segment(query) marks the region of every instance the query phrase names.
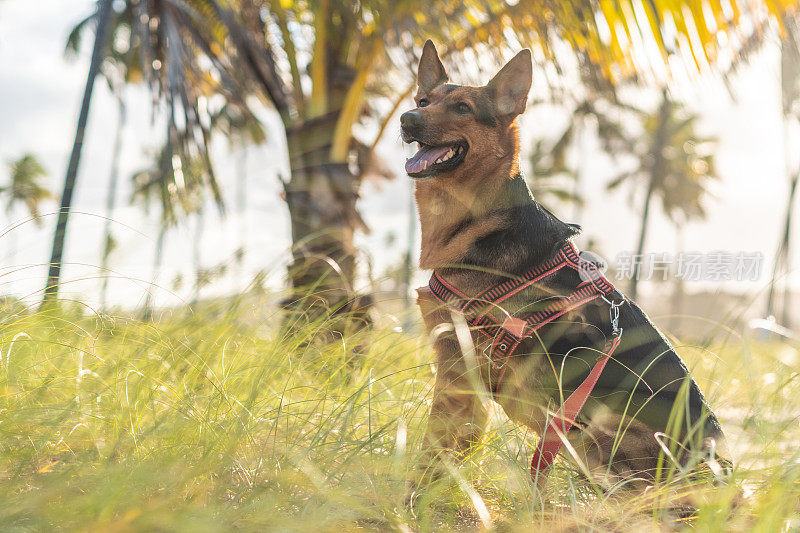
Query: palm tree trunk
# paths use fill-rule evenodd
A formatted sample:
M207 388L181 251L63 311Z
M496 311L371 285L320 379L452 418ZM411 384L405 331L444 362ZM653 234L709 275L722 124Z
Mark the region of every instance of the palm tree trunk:
M355 253L354 236L357 224L351 218L355 210L357 191L354 187L356 179L345 165L331 165L319 168L293 171L291 181L285 184L286 196L290 214L293 249L293 262L288 269L295 300L307 298L310 290L332 303L341 303L353 296L352 287L355 280Z
M240 281L244 273L244 261L247 248L247 158L248 154L247 150L247 146L242 146L237 163L237 208L239 215L239 245L236 251L235 255L237 267L237 276Z
M658 129L657 129L651 154L652 164L647 191L644 202L641 227L634 264L633 276L631 281L630 296L634 301L638 295L638 284L642 257L644 249L649 220L650 208L656 184L660 178L659 174L663 166L663 154L666 138L667 122L670 114L671 104L665 88L662 92L662 103L660 109Z
M792 218L794 201L800 178L800 171L793 178L791 184L787 203L787 207L782 238L777 251L772 274L768 296L766 315L767 317L774 316L776 303L776 288L779 278L784 277L784 292L783 311L781 320L784 327L789 327L791 319L790 304L790 288L786 277L790 271L789 266Z
M324 314L345 315L351 320L345 322L361 325L369 322L367 315L371 299L356 295L353 289L356 278L356 249L354 237L357 230L366 228L356 206L361 182L360 175L353 172L348 164L331 160L330 154L338 112L334 112L304 122L295 128L287 128L287 133L292 179L283 182L285 197L290 214L293 249L293 260L288 270L292 293L284 302L284 307L291 311L300 311L310 318L318 318Z
M155 290L160 272L163 259L163 254L166 230L168 229L166 224L163 220L160 227L155 250L151 284L146 296L143 312L143 320L147 321L152 317L153 307L153 293Z
M796 193L798 182L797 174L792 181L790 196L787 207L787 212L785 226L784 248L785 252L785 270L787 274L787 278L784 285L784 295L782 319L783 327L792 328L792 323L791 287L789 283L788 274L792 272L791 259L791 230L793 207L793 201Z
M54 236L47 281L44 289L43 306L57 298L60 280L67 226L86 128L95 80L99 72L104 55L105 46L112 13L112 0L100 0L97 17L97 27L90 67L85 88L74 141L63 188L60 209Z
M201 289L205 282L205 276L202 270L202 259L201 254L203 230L204 230L204 210L201 205L196 214L196 221L193 245L193 262L195 273L195 280L191 302L194 305L199 299Z
M685 292L684 287L684 280L680 277L675 276L674 283L671 308L671 323L670 327L673 334L680 334L680 328L682 324L682 311ZM684 248L683 229L683 225L678 223L676 227L676 253L682 252Z
M112 246L111 224L116 206L116 196L119 174L119 163L121 151L123 134L127 119L126 105L124 100L120 95L118 103L118 123L112 155L112 159L109 182L109 187L107 192L104 228L104 243L101 268L102 284L101 289L100 306L103 310L106 306L106 301L108 281L108 264Z
M794 20L790 18L786 26L786 35L782 41L781 50L781 80L783 120L784 148L787 170L788 171L791 159L788 147L789 139L789 124L792 114L792 109L798 98L797 84L800 79L800 60ZM780 278L784 277L784 295L782 319L782 325L788 328L791 316L790 309L790 286L786 277L790 271L790 258L791 226L794 198L800 177L800 169L796 174L791 178L783 234L776 253L768 296L766 316L771 317L775 315L776 299L776 286Z
M638 284L640 276L641 264L649 220L650 207L654 190L654 179L651 175L648 185L648 189L645 198L640 231L634 264L633 276L631 282L630 295L631 299L636 300L638 293Z
M575 198L583 198L582 191L585 181L586 167L588 156L587 130L586 117L581 115L576 125L574 133L578 150L575 178L573 182L573 194ZM573 222L577 224L581 223L585 204L581 201L577 201L573 203Z

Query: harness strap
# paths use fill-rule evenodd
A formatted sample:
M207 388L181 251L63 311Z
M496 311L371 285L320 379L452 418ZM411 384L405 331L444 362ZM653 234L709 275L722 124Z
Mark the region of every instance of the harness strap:
M568 433L596 384L604 368L621 341L621 335L616 335L607 342L602 355L595 364L587 377L581 384L566 400L547 426L534 452L531 463L531 476L541 485L546 479L547 471L554 461Z
M547 426L534 453L531 465L531 476L540 482L546 479L547 471L557 455L566 436L595 386L605 366L620 343L622 330L618 328L619 308L625 300L594 264L581 258L571 242L567 242L552 259L518 277L512 278L484 290L474 297L467 296L434 271L429 284L432 294L449 307L462 314L469 325L491 339L483 353L490 362L489 388L496 397L505 372L506 361L524 339L532 337L537 330L570 311L601 297L609 306L612 334L596 363L585 380L567 399ZM554 274L563 267L569 267L579 272L583 281L567 296L551 303L540 310L523 317L510 316L499 304L528 287ZM505 315L501 323L491 314L492 309Z

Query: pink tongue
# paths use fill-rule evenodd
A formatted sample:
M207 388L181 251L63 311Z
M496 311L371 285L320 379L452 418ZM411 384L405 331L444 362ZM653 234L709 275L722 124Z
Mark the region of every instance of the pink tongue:
M406 162L405 169L408 174L414 174L419 173L435 164L436 160L444 156L451 148L450 146L436 147L422 146L414 156Z

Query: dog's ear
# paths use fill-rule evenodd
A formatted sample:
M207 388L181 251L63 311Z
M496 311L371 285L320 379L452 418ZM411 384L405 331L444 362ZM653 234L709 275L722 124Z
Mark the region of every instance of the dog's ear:
M423 49L418 68L418 84L420 92L427 93L436 87L448 81L448 76L439 58L436 48L432 41L429 38L425 43Z
M502 68L491 80L487 85L495 102L499 115L504 117L519 115L525 111L528 95L532 82L532 64L531 53L529 49L523 49Z

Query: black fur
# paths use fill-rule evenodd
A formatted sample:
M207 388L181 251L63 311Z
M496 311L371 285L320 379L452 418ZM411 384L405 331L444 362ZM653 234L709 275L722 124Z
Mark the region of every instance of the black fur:
M698 386L691 377L685 364L664 336L634 302L628 300L620 309L620 325L623 330L621 343L603 372L597 385L581 415L590 416L596 409L607 408L616 413L633 416L655 431L677 433L681 439L700 445L704 437L723 438L720 424L708 406ZM461 263L471 271L469 286L486 288L506 278L499 271L512 275L520 275L554 256L563 245L580 231L577 226L564 223L535 201L523 177L517 176L509 181L496 203L507 207L490 215L500 215L507 221L503 228L475 241ZM540 330L540 337L526 340L513 356L533 358L549 357L556 372L544 380L553 400L558 404L584 380L611 332L608 304L598 299L580 308L576 316L549 324ZM570 294L581 281L574 269L564 268L524 295L525 307L514 313L531 312L545 302ZM679 428L669 428L674 406L685 415ZM453 273L453 269L442 270L445 277Z

